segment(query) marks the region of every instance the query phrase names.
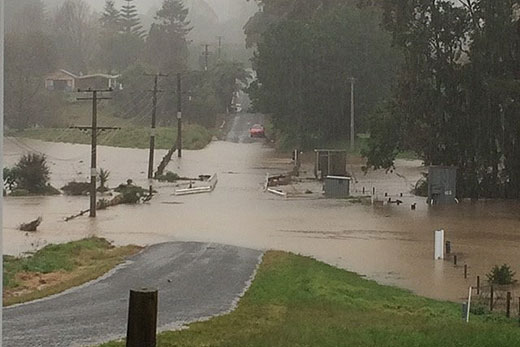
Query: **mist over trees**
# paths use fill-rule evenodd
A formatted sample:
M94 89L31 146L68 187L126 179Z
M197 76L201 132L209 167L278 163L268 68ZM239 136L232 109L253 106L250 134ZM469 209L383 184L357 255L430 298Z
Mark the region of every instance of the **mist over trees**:
M65 93L46 90L45 77L62 69L78 76L99 73L118 75L124 89L114 91L110 111L114 116L129 119L144 118L151 106L151 77L144 75L158 73L169 74L167 78L161 79L161 88L169 95L161 97L158 115L159 123L170 124L175 120L176 106L176 73L182 73L185 91L185 111L188 120L200 121L211 128L217 112L225 112L230 106L220 101L222 88L215 83L223 70L234 75L236 63L212 59L209 71L199 76L190 68L188 58L190 53L188 36L193 27L188 19L189 11L182 0L163 0L160 7L153 11L153 24L144 26L135 0L105 0L103 8L97 13L86 0L65 0L54 3L54 7L48 6L41 0L7 0L6 7L8 21L6 27L6 124L8 128L22 129L33 126L70 126L62 114L74 101L74 97ZM190 106L190 100L197 100L197 105ZM246 73L241 65L241 73ZM200 95L206 95L203 101Z

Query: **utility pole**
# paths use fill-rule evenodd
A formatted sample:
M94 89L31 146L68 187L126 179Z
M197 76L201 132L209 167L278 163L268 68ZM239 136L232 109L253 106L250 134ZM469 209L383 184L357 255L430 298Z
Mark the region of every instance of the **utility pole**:
M203 46L205 47L204 51L203 55L204 53L205 64L204 71L208 71L208 67L209 65L208 61L210 53L209 52L209 44L204 44Z
M152 112L150 141L149 156L148 179L153 179L153 171L155 146L156 128L157 98L158 93L163 91L158 89L158 83L159 77L166 77L167 75L159 73L151 75L149 74L144 74L147 76L154 76L154 87L152 91ZM149 190L152 191L152 189Z
M351 106L350 127L350 150L353 152L355 149L355 108L354 91L356 79L352 77L350 78L351 88Z
M97 198L96 200L97 190L96 184L97 176L97 141L98 131L115 130L121 129L114 127L98 127L97 122L97 105L99 100L109 100L113 98L109 97L98 96L98 93L107 92L112 92L112 89L98 90L89 89L85 90L78 89L78 92L92 93L92 97L82 98L77 98L78 101L83 100L92 100L92 123L91 127L72 127L70 128L86 131L91 129L91 170L90 175L91 179L90 186L90 217L96 217L96 210Z
M177 146L178 158L182 158L182 81L182 77L181 73L177 73L177 118L178 122L177 131Z
M222 42L223 36L217 36L218 40L218 59L220 62L221 58L222 44Z

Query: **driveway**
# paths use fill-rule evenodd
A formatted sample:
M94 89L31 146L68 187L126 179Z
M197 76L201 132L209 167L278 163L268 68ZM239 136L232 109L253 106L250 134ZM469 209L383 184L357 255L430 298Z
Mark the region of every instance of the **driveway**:
M59 295L30 303L10 307L4 310L4 330L3 345L7 347L54 346L86 346L125 337L129 290L135 288L157 288L159 292L159 330L167 330L184 324L230 311L247 288L260 261L262 252L248 249L209 243L176 243L155 244L132 258L128 262L102 278Z

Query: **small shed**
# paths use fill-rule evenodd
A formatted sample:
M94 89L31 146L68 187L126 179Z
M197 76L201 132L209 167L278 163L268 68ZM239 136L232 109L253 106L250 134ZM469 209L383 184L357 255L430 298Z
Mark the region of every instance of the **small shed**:
M457 168L452 166L430 166L428 172L428 204L435 205L443 205L454 204L457 202L456 197Z
M347 150L327 149L315 149L315 162L314 173L316 178L322 180L328 176L347 176Z
M343 176L327 176L325 180L324 187L325 197L330 198L337 199L346 198L350 196L350 184L351 178Z
M66 70L62 69L46 76L45 81L45 88L50 91L54 91L71 92L75 90L76 86L76 80L78 76Z

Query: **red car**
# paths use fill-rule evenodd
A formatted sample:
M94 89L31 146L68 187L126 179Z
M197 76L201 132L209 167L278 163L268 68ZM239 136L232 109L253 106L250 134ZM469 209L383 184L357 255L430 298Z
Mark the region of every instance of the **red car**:
M251 127L249 131L250 135L250 137L254 138L254 137L258 138L262 138L265 137L265 130L263 126L258 124L256 124Z

